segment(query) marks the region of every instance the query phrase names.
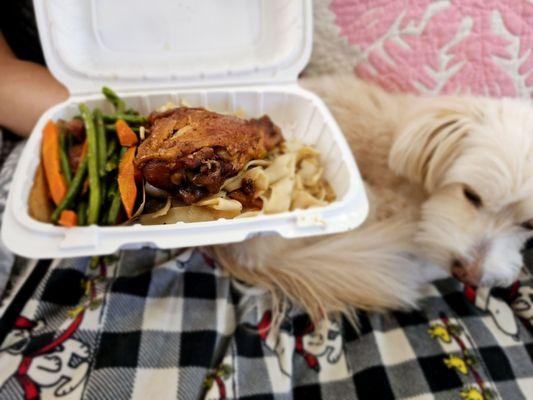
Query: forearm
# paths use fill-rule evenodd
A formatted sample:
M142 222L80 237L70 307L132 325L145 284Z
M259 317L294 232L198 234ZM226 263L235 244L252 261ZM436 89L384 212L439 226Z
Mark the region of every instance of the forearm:
M22 136L28 136L41 114L53 105L65 100L69 94L66 90L50 73L45 67L37 64L18 60L9 49L0 34L0 125L5 127Z
M32 63L12 59L7 61L3 59L0 65L0 125L5 127L22 136L28 136L41 114L50 107L66 99L68 94L66 90L50 73L45 67Z

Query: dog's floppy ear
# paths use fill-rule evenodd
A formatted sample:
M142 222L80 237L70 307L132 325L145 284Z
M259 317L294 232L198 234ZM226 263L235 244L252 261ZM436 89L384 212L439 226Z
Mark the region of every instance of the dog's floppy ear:
M422 183L427 191L431 192L439 185L447 170L460 153L462 141L474 124L481 117L475 101L457 98L424 98L416 99L417 103L413 110L406 110L406 114L396 134L389 157L389 167L398 174L406 177L412 181Z

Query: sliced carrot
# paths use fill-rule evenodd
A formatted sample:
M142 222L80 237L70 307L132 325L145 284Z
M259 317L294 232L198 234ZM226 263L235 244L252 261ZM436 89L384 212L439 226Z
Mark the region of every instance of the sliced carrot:
M115 126L117 134L119 141L122 146L129 147L137 144L138 140L137 136L135 133L123 119L117 119Z
M132 217L133 211L137 195L137 190L135 178L135 169L134 162L133 164L136 148L135 146L129 148L124 154L119 164L118 175L118 185L122 203L129 219Z
M66 194L67 190L67 186L66 181L61 171L60 162L60 150L59 137L60 131L57 125L52 121L48 121L43 130L42 146L41 150L42 154L42 159L49 190L53 201L58 206Z
M77 215L74 211L70 210L63 210L60 215L58 222L59 225L67 227L72 227L77 225Z

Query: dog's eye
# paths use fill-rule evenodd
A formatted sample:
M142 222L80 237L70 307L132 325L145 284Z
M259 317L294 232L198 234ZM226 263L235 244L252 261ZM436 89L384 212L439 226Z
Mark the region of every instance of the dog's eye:
M463 193L467 200L471 203L477 208L480 208L482 205L482 200L480 196L475 192L471 189L467 187L463 188Z
M525 229L529 230L533 230L533 220L529 220L527 221L522 223L521 226L522 227Z

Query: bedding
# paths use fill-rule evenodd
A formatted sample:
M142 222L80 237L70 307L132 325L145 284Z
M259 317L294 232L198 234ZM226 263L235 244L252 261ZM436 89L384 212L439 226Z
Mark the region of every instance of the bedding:
M356 329L343 320L314 325L296 309L288 309L278 337L267 329L271 314L265 305L239 293L237 284L206 255L192 249L179 252L144 250L123 252L91 265L88 259L19 261L0 309L0 332L1 398L182 399L451 399L522 399L533 394L533 292L530 268L525 268L519 282L507 289L475 290L447 278L430 287L420 310L409 313L391 313L384 315L358 313L359 325ZM531 97L532 75L533 7L529 1L419 0L323 0L314 2L315 43L311 62L303 74L354 73L390 89L430 94L454 92ZM1 208L14 163L6 164L0 173ZM533 251L525 251L525 263L533 266ZM45 370L54 359L55 371Z

